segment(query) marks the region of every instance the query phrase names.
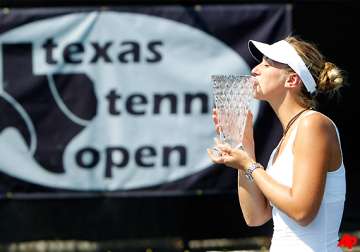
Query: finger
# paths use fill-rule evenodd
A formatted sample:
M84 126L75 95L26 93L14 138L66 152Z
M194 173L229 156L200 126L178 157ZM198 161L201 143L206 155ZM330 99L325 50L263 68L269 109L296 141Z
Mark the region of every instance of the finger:
M220 149L221 152L228 153L232 153L233 149L227 144L217 144L216 147Z
M229 155L225 156L222 158L223 163L226 165L230 164L231 162L231 156L227 156Z
M213 108L212 113L213 116L216 117L217 117L217 109L215 108Z
M212 118L215 125L218 125L219 121L218 119L217 112L213 112Z
M216 151L213 149L207 148L207 152L210 158L214 161L218 161L220 156L221 155L218 155L214 153Z
M247 119L247 121L248 125L250 122L252 126L253 119L253 115L251 111L252 110L248 110Z
M215 130L217 134L218 135L219 135L221 131L221 127L219 125L215 125Z
M224 162L223 159L223 157L221 156L217 156L213 154L213 150L208 148L207 151L208 155L210 158L214 163L218 163L219 164Z
M216 147L220 147L218 146L227 147L231 149L232 148L229 144L225 142L225 143L221 141L219 137L217 136L218 137L214 137L215 148Z
M212 115L213 117L218 118L218 112L217 108L213 108L213 109L212 113L213 111Z
M247 118L245 127L244 138L248 137L253 135L252 130L253 132L253 116L250 110L247 115Z
M231 145L229 143L220 141L219 137L218 140L217 145L224 147L226 147L230 149L232 149Z

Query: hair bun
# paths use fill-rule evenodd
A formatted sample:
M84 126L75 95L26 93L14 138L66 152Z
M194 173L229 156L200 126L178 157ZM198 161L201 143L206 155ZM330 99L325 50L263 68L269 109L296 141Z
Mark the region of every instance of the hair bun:
M324 67L319 77L318 87L319 91L326 92L328 92L335 91L341 87L342 87L344 80L342 72L339 68L336 67L336 65L330 62L325 62Z

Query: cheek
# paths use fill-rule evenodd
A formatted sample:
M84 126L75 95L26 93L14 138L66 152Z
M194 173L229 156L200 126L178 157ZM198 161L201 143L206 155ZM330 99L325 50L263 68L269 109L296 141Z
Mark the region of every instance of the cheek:
M259 80L259 84L256 90L259 92L260 92L265 95L267 94L276 92L282 89L283 84L281 83L284 83L283 78L278 75L270 75L266 77L265 76Z
M273 79L269 78L263 78L261 82L260 80L259 87L263 92L264 92L268 90L272 90L276 85L275 85L276 83Z

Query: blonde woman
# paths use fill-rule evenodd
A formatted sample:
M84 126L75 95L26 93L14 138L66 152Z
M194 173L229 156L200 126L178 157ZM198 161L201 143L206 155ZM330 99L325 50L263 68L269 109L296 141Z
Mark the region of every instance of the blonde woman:
M342 86L343 78L340 71L333 63L327 62L317 49L311 44L293 37L289 37L270 45L255 41L249 41L249 49L251 53L260 63L251 71L257 82L254 88L254 95L256 99L267 101L275 112L283 127L283 136L271 155L266 169L260 164L256 162L254 146L252 123L252 115L249 114L243 142L244 149L236 149L217 143L217 147L221 150L221 156L214 155L208 150L209 155L213 162L231 167L238 170L238 195L244 219L249 226L260 226L273 218L274 228L270 252L306 251L326 252L342 251L337 245L338 241L338 234L343 212L346 188L345 173L339 136L336 126L330 119L321 113L314 110L316 95L320 93L333 92ZM220 130L215 110L213 116L216 129Z

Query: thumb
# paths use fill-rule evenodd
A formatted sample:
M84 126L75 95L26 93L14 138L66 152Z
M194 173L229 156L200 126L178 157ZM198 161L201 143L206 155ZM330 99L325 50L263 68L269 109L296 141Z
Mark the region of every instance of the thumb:
M226 153L231 154L233 149L228 145L220 144L216 146L218 147L216 148L219 148L221 152L222 152Z

